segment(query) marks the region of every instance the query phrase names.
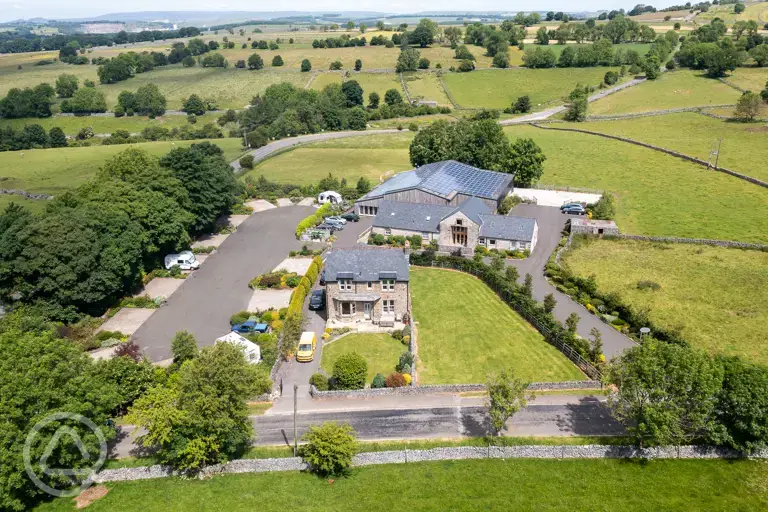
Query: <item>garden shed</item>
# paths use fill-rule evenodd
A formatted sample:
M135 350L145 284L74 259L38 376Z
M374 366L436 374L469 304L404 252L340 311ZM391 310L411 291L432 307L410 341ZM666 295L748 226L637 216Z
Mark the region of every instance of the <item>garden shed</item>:
M222 342L231 343L243 349L247 361L252 364L258 364L261 360L261 354L259 345L256 344L235 332L231 332L226 335L216 339L214 343L220 343Z

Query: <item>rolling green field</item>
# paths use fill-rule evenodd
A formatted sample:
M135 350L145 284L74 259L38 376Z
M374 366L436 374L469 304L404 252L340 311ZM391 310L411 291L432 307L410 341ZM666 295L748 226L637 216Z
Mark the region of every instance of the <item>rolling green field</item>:
M747 68L741 67L732 72L728 78L727 76L727 81L743 89L752 91L758 93L763 90L768 82L768 68ZM765 5L768 10L768 2Z
M17 195L0 195L0 212L4 211L9 204L14 203L21 205L35 213L40 212L45 208L47 201L43 200L30 200ZM0 186L2 186L2 182L0 182Z
M710 153L716 140L721 138L719 165L768 182L768 144L766 140L768 129L764 125L729 122L704 116L696 113L680 113L658 116L608 121L597 121L580 125L583 129L603 133L622 136L670 149L705 160L709 159Z
M505 127L508 137L530 137L541 147L547 158L540 183L601 189L613 193L617 200L616 221L623 233L663 236L695 237L768 243L768 218L764 213L768 208L768 190L716 171L708 171L703 167L641 147L584 134L552 131L526 126Z
M513 459L448 461L375 466L351 470L349 477L329 480L300 472L228 475L204 479L165 478L108 484L109 494L87 507L91 511L141 512L203 510L250 511L300 511L376 510L384 503L406 501L412 511L500 511L504 510L558 512L593 510L624 512L666 511L690 512L719 510L756 511L768 507L766 484L768 465L759 461L692 460L688 461L560 460ZM73 498L61 498L38 507L39 511L75 511ZM489 479L504 482L489 492Z
M412 308L418 336L418 377L421 384L484 383L489 372L512 367L517 377L534 382L580 380L585 378L578 368L555 348L548 344L538 332L501 300L480 280L468 274L445 270L412 268L411 275Z
M424 100L437 101L440 106L446 106L451 107L452 105L442 86L440 85L438 77L432 73L406 73L403 77L412 100Z
M636 51L641 57L647 53L651 46L650 44L640 43L628 43L626 44L616 44L612 46L614 51L621 49L625 51L632 50ZM574 48L590 46L593 43L575 44L570 42L565 45L556 44L556 41L551 41L549 45L542 48L551 49L558 58L566 46ZM528 48L534 48L538 45L529 45Z
M452 73L444 75L443 81L456 102L462 107L471 108L489 108L502 109L510 106L520 96L529 94L534 111L554 102L558 102L570 93L577 84L594 85L601 83L606 72L612 68L601 68L535 69L520 68L504 70L477 71L468 73Z
M615 93L590 104L589 115L606 115L632 113L688 107L735 104L741 94L736 90L717 80L704 77L702 71L681 70L662 74L657 80L649 81Z
M163 141L126 145L116 145L67 148L42 149L8 152L0 152L0 181L2 188L17 189L54 195L79 186L95 175L103 163L112 156L131 147L140 148L156 156L162 156L175 147L183 147L203 141ZM236 159L241 153L241 139L228 138L209 141L222 148L228 161Z
M185 115L167 115L155 119L139 116L117 118L113 116L57 116L48 118L0 119L0 128L11 126L17 129L21 129L28 124L39 124L47 131L54 127L59 127L68 135L75 136L82 128L91 127L96 134L110 133L120 129L135 133L141 132L144 128L157 126L169 129L189 124ZM215 122L219 114L208 113L202 116L197 116L198 126L207 123Z
M595 275L599 289L605 292L617 292L625 302L639 309L649 308L652 321L665 328L680 328L683 337L694 345L713 353L741 356L751 362L768 363L768 341L765 336L768 325L768 253L748 250L680 244L664 244L623 240L588 240L566 254L565 263L580 276ZM637 282L643 280L654 281L661 286L660 291L637 290Z
M342 354L353 352L360 354L368 362L368 374L365 382L370 383L377 372L385 376L394 372L400 356L403 352L407 351L407 347L387 334L350 334L323 347L322 352L321 367L330 376L333 372L333 367L335 363Z
M354 73L347 79L357 81L363 90L363 96L364 104L368 105L368 97L371 92L378 92L382 104L386 91L390 89L394 89L404 95L398 75L393 73L371 73L361 72L359 73ZM321 90L328 85L336 83L341 84L344 78L341 73L330 72L318 74L312 82L310 88L317 90Z
M246 174L255 178L262 175L271 180L283 183L292 183L300 185L315 183L330 173L340 178L345 177L351 182L355 182L362 176L368 178L374 184L378 183L380 176L389 171L401 171L411 169L408 153L408 147L413 134L408 131L401 134L360 136L345 139L331 140L302 146L263 161Z

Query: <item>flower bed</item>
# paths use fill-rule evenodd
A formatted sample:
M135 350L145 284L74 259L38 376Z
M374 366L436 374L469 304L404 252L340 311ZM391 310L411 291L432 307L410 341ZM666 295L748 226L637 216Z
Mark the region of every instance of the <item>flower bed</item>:
M281 269L274 272L263 274L258 276L249 282L249 287L253 289L292 289L297 287L300 283L301 277L294 273Z

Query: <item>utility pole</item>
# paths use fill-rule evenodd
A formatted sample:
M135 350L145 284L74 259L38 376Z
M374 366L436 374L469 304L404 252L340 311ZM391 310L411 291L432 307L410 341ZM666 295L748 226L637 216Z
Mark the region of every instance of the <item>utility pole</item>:
M298 385L294 382L293 388L294 392L294 409L293 420L294 442L294 448L293 452L295 458L297 455L297 427L296 423L297 409L297 393Z

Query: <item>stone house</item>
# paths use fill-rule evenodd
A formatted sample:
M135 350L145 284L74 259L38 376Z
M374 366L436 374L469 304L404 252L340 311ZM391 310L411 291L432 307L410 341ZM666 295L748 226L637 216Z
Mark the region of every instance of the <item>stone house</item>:
M370 247L363 246L359 248L345 249L334 249L328 254L324 267L328 324L332 325L369 324L384 327L392 327L401 322L405 313L410 311L409 278L409 257L402 249Z
M614 221L608 220L596 220L585 218L572 218L570 221L570 229L572 234L584 234L601 236L606 235L619 235L619 230Z
M380 201L377 214L372 224L371 234L411 236L416 235L421 236L423 245L436 240L439 251L452 252L458 250L465 254L471 254L477 246L502 250L534 250L538 235L538 226L535 219L522 217L495 215L485 202L477 198L469 198L458 206L407 203L390 201Z

